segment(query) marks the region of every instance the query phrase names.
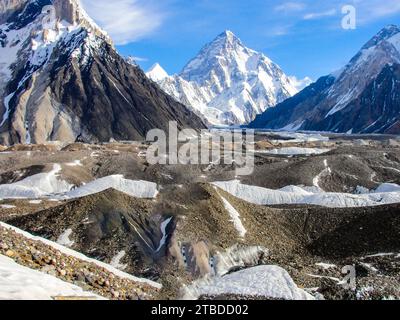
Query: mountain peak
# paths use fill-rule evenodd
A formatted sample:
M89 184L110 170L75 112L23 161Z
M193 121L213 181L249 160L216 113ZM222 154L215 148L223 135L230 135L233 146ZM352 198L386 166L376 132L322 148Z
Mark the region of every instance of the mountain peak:
M83 5L80 0L53 0L52 3L55 8L56 12L56 16L59 21L66 21L73 25L80 25L99 36L105 39L108 43L113 44L107 33L98 26L86 12Z
M225 30L225 31L221 33L218 37L219 38L225 38L231 41L235 39L237 39L237 37L233 32L229 30Z
M380 43L389 39L398 34L400 34L400 27L396 25L392 24L388 25L378 32L363 48L364 49L368 49Z
M400 27L398 25L392 24L390 24L388 25L381 30L381 32L385 30L385 31L390 32L394 33L392 34L399 33L400 31Z
M158 81L165 91L183 103L191 107L207 119L209 123L217 125L245 124L250 122L259 113L298 92L291 81L278 66L262 54L246 47L232 31L226 30L202 48L198 55L185 66L181 73L164 81Z
M147 77L156 82L162 81L163 80L169 76L167 72L161 67L159 63L155 63L148 71L147 74L146 72Z
M230 45L237 44L241 46L244 46L241 41L233 32L229 30L226 30L223 32L212 41L211 44L221 45Z
M90 18L78 0L26 0L22 7L17 2L12 5L8 1L0 0L4 12L9 12L6 23L0 25L0 111L2 116L0 143L9 145L20 143L42 143L53 141L73 142L77 141L94 143L113 140L142 140L148 130L155 127L166 130L169 121L177 121L179 127L204 128L204 123L184 106L168 96L156 85L147 78L139 68L130 66L125 59L119 55L107 36ZM53 4L55 13L48 12L48 4ZM31 95L28 101L24 98L27 94ZM40 78L46 81L33 81ZM63 112L58 111L62 104Z

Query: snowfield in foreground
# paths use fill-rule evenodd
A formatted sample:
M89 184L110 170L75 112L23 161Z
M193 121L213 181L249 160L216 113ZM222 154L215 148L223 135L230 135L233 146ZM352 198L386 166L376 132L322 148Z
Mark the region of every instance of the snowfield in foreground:
M241 295L253 297L266 297L275 299L294 300L314 300L314 298L303 290L298 288L288 273L280 267L276 266L259 266L253 268L247 269L224 276L205 279L200 280L185 288L184 291L183 299L188 300L198 299L201 295L207 295L211 296L228 294L235 295Z
M16 263L11 259L4 256L0 255L0 300L51 300L57 297L83 297L100 300L105 300L105 299L93 293L83 291L81 288L63 281L54 277L35 270L24 267Z
M303 204L316 205L334 208L359 207L364 207L398 203L400 202L400 187L392 184L391 185L385 184L380 187L375 191L369 193L361 194L333 193L325 192L318 188L306 187L290 186L277 190L242 184L239 180L225 182L215 182L214 185L238 198L251 203L259 205L276 205ZM386 192L378 192L382 190Z
M12 230L17 233L27 238L35 241L39 241L65 254L76 258L86 262L92 263L102 268L103 268L117 276L123 278L136 282L145 283L160 290L162 286L158 283L144 278L139 278L119 270L114 267L110 265L94 259L92 259L78 252L46 239L32 235L15 227L9 225L0 221L0 226L4 228Z
M124 179L123 175L115 175L109 176L95 180L81 187L71 190L74 186L61 179L60 174L63 168L58 164L54 164L53 169L47 173L42 173L30 176L20 181L10 184L0 185L0 199L34 199L46 197L52 197L66 199L78 198L101 192L106 190L112 188L136 198L154 198L158 196L157 184L146 181L140 181Z

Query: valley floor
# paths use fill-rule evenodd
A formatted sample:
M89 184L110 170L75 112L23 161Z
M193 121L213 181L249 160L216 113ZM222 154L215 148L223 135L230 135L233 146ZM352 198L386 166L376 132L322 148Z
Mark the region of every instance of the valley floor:
M400 140L391 136L365 136L259 132L255 141L255 170L250 176L237 176L234 165L149 165L146 160L146 145L138 142L91 145L75 144L22 145L1 148L0 161L0 299L15 299L276 299L281 300L304 299L364 300L369 299L400 299ZM23 286L29 288L24 295L19 289ZM41 279L46 279L47 286L40 286Z

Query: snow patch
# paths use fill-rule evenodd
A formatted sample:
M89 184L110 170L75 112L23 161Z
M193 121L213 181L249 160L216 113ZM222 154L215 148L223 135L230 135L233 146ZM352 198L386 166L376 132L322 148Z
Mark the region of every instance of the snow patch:
M0 206L2 209L12 209L17 207L13 205L7 205L5 204Z
M124 179L123 175L114 175L98 179L72 191L68 192L65 196L67 198L77 198L86 196L98 193L106 190L112 188L116 190L127 194L133 197L142 198L156 198L158 194L157 184L151 182L145 181L140 181Z
M288 156L301 155L318 155L326 153L331 151L330 149L310 148L290 147L289 148L285 148L275 149L263 151L255 151L258 153L274 155L284 155Z
M37 205L42 203L42 200L32 200L28 202L31 204Z
M337 266L333 264L323 263L316 263L315 265L324 269L325 270L327 270L332 269L337 267Z
M159 252L166 243L167 238L168 236L166 231L168 226L172 220L172 217L164 221L161 225L162 239L160 241L158 249L157 248L156 252Z
M310 133L288 132L284 132L285 130L278 132L279 136L288 140L273 140L273 142L285 144L286 143L294 143L313 142L327 142L331 139L330 138L317 133ZM265 132L265 134L278 134L275 132Z
M232 221L241 238L244 238L247 232L247 231L243 225L243 224L241 220L239 212L227 201L224 197L220 196L224 204L225 208L228 212L231 218L231 223Z
M124 250L122 251L120 251L116 256L112 258L110 265L115 268L122 271L126 269L129 266L125 264L121 264L121 260L125 257L126 253Z
M72 229L67 229L65 232L60 235L57 241L57 243L63 246L71 248L74 244L74 241L70 240L70 236L72 235L73 231Z
M328 165L328 160L326 159L325 158L324 163L325 169L318 175L313 179L313 186L314 186L320 190L324 190L320 187L320 183L321 179L327 176L331 175L332 171L330 167Z
M294 186L290 186L277 190L269 189L256 186L246 185L237 180L223 182L214 182L213 185L218 187L236 197L248 202L259 205L287 205L302 204L315 205L334 208L380 206L378 205L400 203L400 192L384 192L364 194L331 193L325 192L319 188L315 188Z
M184 292L183 299L190 300L197 299L203 295L214 295L233 294L254 297L267 297L276 299L293 300L314 300L314 298L303 290L298 288L288 273L283 269L277 266L259 266L253 268L247 269L224 276L204 279L195 282L191 285L184 288Z
M58 176L61 170L61 166L58 164L54 164L53 170L47 173L42 173L38 174L28 177L21 181L9 184L0 185L0 198L7 199L13 199L30 198L32 199L44 197L53 194L58 194L68 192L73 186L65 181L61 180Z
M52 300L56 297L81 297L94 298L98 300L105 300L104 298L92 293L84 291L81 288L63 281L55 277L46 274L20 265L16 263L11 259L4 256L0 255L0 300Z
M222 276L229 273L232 269L237 268L243 268L251 266L256 266L260 264L260 260L268 256L269 252L266 248L258 246L240 246L236 245L223 252L218 252L214 257L215 266L214 267L216 276Z
M9 118L10 113L10 109L9 104L12 98L14 97L15 93L12 93L10 94L4 98L5 113L4 111L2 122L0 123L0 127L2 127Z

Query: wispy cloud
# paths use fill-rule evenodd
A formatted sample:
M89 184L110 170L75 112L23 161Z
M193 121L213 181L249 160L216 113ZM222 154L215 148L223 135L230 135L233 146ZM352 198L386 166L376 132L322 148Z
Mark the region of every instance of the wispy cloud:
M288 13L297 12L304 10L306 6L303 2L285 2L275 7L274 10L278 12Z
M288 34L291 32L291 28L294 26L290 24L285 24L287 25L277 25L270 28L268 30L265 34L269 36L276 37L283 36Z
M159 28L166 17L165 12L159 7L159 1L149 0L80 0L88 13L112 38L116 44L121 45L139 40L151 34Z
M328 10L319 12L309 13L303 16L304 20L312 20L319 19L327 17L329 17L333 16L337 14L337 10L335 9L332 9Z
M130 58L137 62L147 62L148 60L148 58L142 57L133 56L129 56L129 58Z
M332 0L328 3L322 2L322 5L314 4L315 12L310 12L303 16L303 20L311 20L327 18L340 13L343 6L345 5L353 5L355 8L358 22L365 24L400 13L400 0L348 0L346 3L342 0Z
M378 0L367 0L369 1L361 0L354 0L354 5L356 9L358 19L362 24L366 24L370 22L370 21L374 21L383 18L392 16L400 13L400 0L384 0L386 1Z

